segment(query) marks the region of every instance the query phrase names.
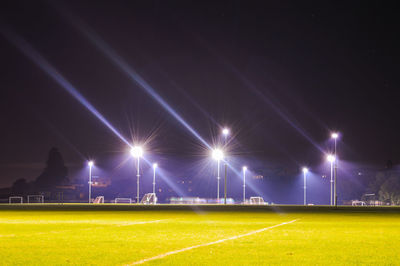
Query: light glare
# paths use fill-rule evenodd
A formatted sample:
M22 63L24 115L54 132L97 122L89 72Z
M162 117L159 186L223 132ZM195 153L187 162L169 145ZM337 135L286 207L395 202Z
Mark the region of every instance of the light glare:
M143 149L139 146L134 146L131 150L131 154L134 158L138 158L143 156Z
M91 167L95 164L94 163L93 161L89 161L88 164L89 167Z
M338 138L338 133L332 133L331 136L331 138L336 139Z
M336 158L335 157L335 156L330 154L330 155L327 156L327 160L332 163L333 162L334 162Z
M215 160L219 161L223 159L224 155L222 151L223 150L218 149L214 149L212 152L212 156Z
M228 128L224 128L222 131L222 134L225 136L229 135L230 132Z
M303 167L302 171L305 173L307 173L309 171L308 168L304 167Z

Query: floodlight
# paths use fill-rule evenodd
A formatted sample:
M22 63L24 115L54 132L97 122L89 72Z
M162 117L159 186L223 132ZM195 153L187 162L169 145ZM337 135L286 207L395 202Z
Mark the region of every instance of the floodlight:
M143 149L139 146L134 146L131 150L131 152L130 150L132 156L135 158L139 158L143 156Z
M212 156L215 160L219 161L223 159L224 155L222 150L218 149L214 149L212 152Z
M153 168L157 168L158 166L158 164L157 163L153 163Z
M330 153L327 157L327 160L332 163L336 160L335 156L331 154Z
M91 167L95 164L94 163L93 161L89 161L88 164L89 167Z
M244 166L242 167L243 171L247 171L247 166Z
M336 139L337 139L339 135L337 134L339 133L334 132L336 133L332 133L331 136L331 138Z
M222 134L225 136L229 135L230 132L228 128L224 128L222 131Z
M302 171L305 173L307 173L309 171L308 168L304 167L303 167Z

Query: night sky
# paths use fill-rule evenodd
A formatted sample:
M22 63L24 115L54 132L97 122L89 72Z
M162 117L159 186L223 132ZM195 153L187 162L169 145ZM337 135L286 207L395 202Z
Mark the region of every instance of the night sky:
M58 147L69 169L81 169L88 158L109 158L127 153L129 147L81 104L22 52L10 39L8 32L23 39L42 56L67 80L130 142L146 142L146 152L167 158L202 159L207 155L203 144L112 62L78 27L81 26L99 37L139 74L196 132L210 144L214 143L222 126L229 126L234 136L232 153L279 165L294 167L304 164L317 165L325 161L321 150L328 151L330 131L337 130L342 133L339 148L341 160L368 165L384 166L389 159L398 165L400 153L398 89L400 84L399 66L400 20L397 9L387 1L212 1L149 1L2 1L0 11L1 24L0 45L1 72L0 81L0 186L10 185L17 177L32 180L41 173L51 147Z

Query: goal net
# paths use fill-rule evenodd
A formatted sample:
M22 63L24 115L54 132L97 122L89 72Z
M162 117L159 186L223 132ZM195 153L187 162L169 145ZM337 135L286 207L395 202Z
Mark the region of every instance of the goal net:
M255 205L264 205L265 203L262 197L250 197L250 204Z
M22 204L23 202L23 197L17 196L12 196L10 197L9 198L9 204Z
M103 204L104 202L104 196L98 196L94 199L93 203L96 204Z
M132 202L131 198L115 198L114 203L116 204L120 203L127 204L131 204Z
M157 198L155 193L148 193L144 195L140 203L145 204L156 204L157 202Z
M28 195L27 198L27 203L44 203L44 196L42 195Z

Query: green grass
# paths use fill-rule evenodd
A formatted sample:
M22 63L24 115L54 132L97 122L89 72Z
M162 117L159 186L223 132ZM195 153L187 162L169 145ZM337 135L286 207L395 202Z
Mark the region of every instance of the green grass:
M125 265L172 251L228 238L297 219L294 223L286 224L247 236L189 250L146 262L145 264L182 265L227 265L314 264L325 265L338 264L342 265L357 264L400 264L400 209L380 207L370 208L348 208L310 207L306 208L289 206L271 207L230 206L199 206L194 209L182 206L151 206L147 207L106 205L102 206L74 205L28 205L17 206L1 205L0 210L0 265Z

